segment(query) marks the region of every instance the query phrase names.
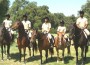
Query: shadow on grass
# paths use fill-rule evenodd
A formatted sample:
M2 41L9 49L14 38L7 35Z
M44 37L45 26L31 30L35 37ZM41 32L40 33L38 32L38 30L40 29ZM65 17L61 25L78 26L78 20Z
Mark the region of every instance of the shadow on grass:
M86 57L86 60L84 62L85 64L89 64L90 62L90 57ZM78 61L80 65L82 63L82 59L81 59Z
M32 56L26 59L27 62L32 62L33 61L40 60L40 55L36 55L38 56Z
M52 57L54 58L48 58L48 62L46 62L46 59L43 63L43 64L55 62L57 62L57 57ZM64 58L65 64L69 63L69 61L74 59L74 57L70 56L68 56ZM59 61L62 61L62 58L59 57Z
M67 56L64 58L65 64L69 63L69 61L74 59L74 57L72 56Z
M11 59L14 59L14 63L15 62L20 60L20 53L14 53L10 54ZM21 58L24 57L24 54L22 54ZM26 54L25 55L26 57Z
M55 62L57 61L57 57L52 57L51 59L51 57L47 59L47 63L45 58L45 60L44 60L43 64L45 64ZM61 58L60 57L60 59L61 59Z
M11 55L10 53L11 59L12 59L16 60L13 62L19 61L20 57L19 55L21 54L18 53L12 53Z

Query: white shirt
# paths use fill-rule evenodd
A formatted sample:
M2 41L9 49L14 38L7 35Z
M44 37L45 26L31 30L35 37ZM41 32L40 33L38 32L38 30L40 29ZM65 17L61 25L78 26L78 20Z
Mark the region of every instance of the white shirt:
M80 25L78 26L82 29L84 29L86 24L88 24L87 19L88 18L82 17L84 18L79 17L76 22L76 25Z
M28 29L31 28L31 22L29 20L25 21L23 20L22 22L24 26L24 29Z
M5 19L3 22L4 23L6 28L10 28L11 24L12 26L12 21L10 20Z
M43 23L42 26L42 32L49 32L49 31L51 27L51 23Z
M58 27L57 31L60 32L64 32L65 34L66 30L66 27L64 26L58 26Z

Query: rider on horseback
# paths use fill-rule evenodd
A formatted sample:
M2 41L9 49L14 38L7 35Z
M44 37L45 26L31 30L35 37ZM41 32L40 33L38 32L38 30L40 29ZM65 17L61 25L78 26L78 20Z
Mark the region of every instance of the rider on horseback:
M3 24L10 34L12 41L14 37L14 33L10 27L11 27L12 23L12 21L10 19L10 14L6 14L6 18L3 22Z
M76 24L78 28L82 29L84 33L86 38L88 39L88 37L90 34L89 30L87 29L88 25L87 17L86 19L84 16L84 11L79 11L80 17L77 19Z
M45 35L46 33L51 47L53 47L53 42L52 35L49 33L51 28L51 23L49 22L49 18L47 17L45 17L44 20L45 21L42 25L42 31Z
M66 27L64 26L65 22L63 20L60 22L60 26L58 26L57 33L58 35L58 32L62 32L63 33L63 37L67 37L65 35L66 31Z
M31 23L28 19L27 15L25 15L27 14L23 15L23 21L22 22L24 26L25 32L29 35L29 39L31 37L31 33L29 32L31 28Z

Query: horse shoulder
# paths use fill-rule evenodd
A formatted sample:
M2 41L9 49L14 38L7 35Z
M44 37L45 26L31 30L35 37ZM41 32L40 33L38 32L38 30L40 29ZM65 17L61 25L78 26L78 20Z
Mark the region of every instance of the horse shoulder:
M58 43L58 36L57 36L53 39L55 39L55 42L54 43L56 47Z

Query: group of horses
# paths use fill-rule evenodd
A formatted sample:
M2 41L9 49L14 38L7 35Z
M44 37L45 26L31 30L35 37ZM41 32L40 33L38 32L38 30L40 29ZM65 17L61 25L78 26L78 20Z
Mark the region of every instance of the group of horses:
M41 62L41 64L43 63L42 60L42 50L45 50L46 63L47 62L48 56L48 51L49 51L51 55L51 59L54 53L54 49L50 47L50 45L49 41L47 37L47 34L43 34L43 33L37 30L33 29L31 34L32 34L31 38L29 38L26 32L25 32L23 24L19 21L15 21L17 22L13 23L12 27L11 25L12 30L18 30L18 34L17 43L20 55L20 62L21 60L22 53L21 55L22 51L20 50L23 49L24 53L24 63L25 61L25 57L26 47L28 47L30 56L31 56L31 49L30 49L32 46L33 50L33 57L34 55L34 49L36 52L38 48L39 49L41 60L40 64ZM86 54L88 50L87 42L88 42L82 30L78 28L77 27L75 23L74 23L70 29L70 34L69 39L74 41L74 45L76 53L76 65L78 65L78 47L80 47L82 52L81 51L82 61L82 65L84 65L84 62L86 58ZM59 50L62 50L62 60L64 63L64 52L66 47L68 50L68 54L70 54L70 43L66 43L69 42L63 37L63 33L58 33L56 37L55 36L53 41L55 42L52 42L55 48L56 48L57 54L57 63L59 60ZM6 27L2 26L0 28L0 41L2 56L2 61L3 59L3 49L4 51L3 47L7 46L7 58L9 59L10 54L9 52L10 48L10 44L12 40L9 33L5 28ZM38 45L37 43L38 40Z

